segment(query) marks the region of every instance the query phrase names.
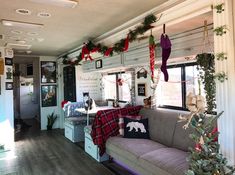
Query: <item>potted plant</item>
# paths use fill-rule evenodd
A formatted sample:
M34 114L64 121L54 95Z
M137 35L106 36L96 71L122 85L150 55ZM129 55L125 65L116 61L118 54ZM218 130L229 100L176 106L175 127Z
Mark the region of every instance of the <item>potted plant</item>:
M52 130L53 125L57 118L57 115L53 112L47 116L47 122L48 120L47 125L47 130Z

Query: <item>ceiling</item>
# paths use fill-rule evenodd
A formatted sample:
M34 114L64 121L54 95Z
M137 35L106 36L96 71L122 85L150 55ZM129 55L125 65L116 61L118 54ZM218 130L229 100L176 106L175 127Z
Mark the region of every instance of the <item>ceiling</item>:
M18 27L12 27L0 25L0 34L4 35L4 39L0 41L0 46L4 46L9 43L27 42L25 43L33 46L29 49L32 55L48 55L57 56L65 52L81 45L84 41L95 38L134 18L166 1L164 0L111 0L79 0L79 5L74 8L68 8L50 5L47 5L33 2L29 0L0 0L0 18L10 20L43 24L45 27L38 29L26 29ZM30 15L24 15L16 13L16 9L26 9L32 12ZM51 14L51 17L47 18L37 17L38 12L46 12ZM18 50L18 54L23 54L22 51ZM20 35L13 31L20 31Z

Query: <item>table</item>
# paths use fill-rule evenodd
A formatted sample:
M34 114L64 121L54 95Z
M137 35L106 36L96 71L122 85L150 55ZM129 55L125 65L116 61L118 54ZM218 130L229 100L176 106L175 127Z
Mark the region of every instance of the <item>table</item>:
M96 107L90 110L85 110L85 108L79 108L75 109L75 111L85 114L87 114L87 127L89 124L89 116L93 116L96 115L97 112L101 110L114 109L118 109L111 106L99 106L101 107Z

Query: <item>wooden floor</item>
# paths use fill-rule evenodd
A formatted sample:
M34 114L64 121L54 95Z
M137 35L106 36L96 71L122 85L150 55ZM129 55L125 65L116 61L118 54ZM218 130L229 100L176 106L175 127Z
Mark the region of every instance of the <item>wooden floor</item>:
M68 140L59 132L55 130L49 132L36 130L31 127L26 132L25 130L15 143L15 150L0 154L0 175L114 175L111 171L102 164L98 163L88 155L79 147Z

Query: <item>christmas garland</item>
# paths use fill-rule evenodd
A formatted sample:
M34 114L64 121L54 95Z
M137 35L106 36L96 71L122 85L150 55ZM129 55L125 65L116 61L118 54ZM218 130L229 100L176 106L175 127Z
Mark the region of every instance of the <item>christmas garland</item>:
M90 55L91 53L98 52L105 56L111 56L115 53L120 53L128 50L129 44L129 43L134 41L137 40L137 36L139 35L143 35L143 34L154 26L150 25L154 23L158 20L157 19L154 14L153 16L152 14L145 18L141 25L137 26L134 30L130 30L125 39L122 39L114 44L113 43L113 47L108 47L99 43L98 44L94 44L92 41L88 41L88 43L84 43L84 45L82 49L82 51L76 58L76 60L73 60L73 61L68 58L68 55L63 56L63 64L68 64L72 66L77 65L78 65L80 61L84 59L87 60L93 60L91 56Z

